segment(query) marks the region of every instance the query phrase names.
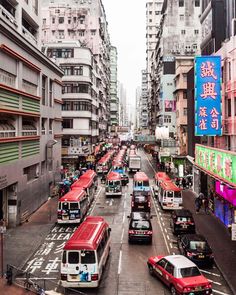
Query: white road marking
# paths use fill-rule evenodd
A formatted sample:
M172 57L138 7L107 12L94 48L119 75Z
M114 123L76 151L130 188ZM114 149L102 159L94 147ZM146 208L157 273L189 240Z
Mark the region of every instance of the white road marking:
M221 277L221 275L214 273L204 270L200 269L200 271L214 276Z
M124 231L124 227L122 230L121 241L121 245L123 241Z
M209 280L210 282L215 284L218 285L223 285L221 283L213 281L208 278L208 282Z
M118 269L118 275L120 275L121 271L121 266L122 254L122 250L120 250L119 258Z
M31 277L29 278L33 281L36 280L34 281L41 280L56 280L59 278L53 277ZM25 280L25 278L19 278L21 277L17 278L16 279L20 281L22 280Z
M167 239L170 240L169 235L167 235Z
M214 293L220 294L223 295L231 295L227 293L226 293L213 289L211 290L215 292Z
M173 249L173 247L172 243L169 243L171 249L172 247Z
M94 201L93 207L90 213L92 214L93 210L94 212L95 206L96 204L100 194L102 190L102 188L100 188L98 192L95 200Z
M125 220L126 212L124 212L123 215L122 223L124 224Z
M167 229L165 227L164 229L167 234ZM164 225L164 224L163 223L163 225Z

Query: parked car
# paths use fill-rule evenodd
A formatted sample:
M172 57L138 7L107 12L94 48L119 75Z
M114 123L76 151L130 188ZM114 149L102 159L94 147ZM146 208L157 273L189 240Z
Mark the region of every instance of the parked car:
M127 218L130 218L128 232L128 241L129 243L134 242L143 242L151 244L152 242L152 230L151 217L149 213L145 212L131 212L129 217Z
M151 201L150 192L148 191L133 191L133 193L131 196L131 210L134 211L139 211L150 212L151 210Z
M204 236L197 234L186 234L178 237L177 243L181 254L187 257L199 266L202 265L210 266L211 268L214 262L214 256L212 250Z
M191 261L183 255L170 255L166 256L154 256L149 258L147 262L150 274L156 276L165 284L169 287L172 295L180 294L193 295L191 294L212 295L212 288L211 284L201 273L197 266Z
M171 229L172 227L172 231L174 234L189 233L195 233L195 224L194 219L192 215L191 211L190 211L186 209L182 209L178 210L173 210L171 215L170 224Z

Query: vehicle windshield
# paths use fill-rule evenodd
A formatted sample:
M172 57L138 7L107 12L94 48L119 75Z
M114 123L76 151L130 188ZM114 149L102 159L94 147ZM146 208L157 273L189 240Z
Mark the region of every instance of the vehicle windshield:
M205 250L209 247L207 247L207 243L204 241L190 241L190 249L193 250L198 250L200 251Z
M137 221L133 221L132 224L132 228L139 229L149 229L150 227L150 225L148 221L142 220L135 220Z
M120 185L120 181L109 181L108 184L110 186L119 186Z
M175 192L174 195L175 198L181 198L181 193L179 192Z
M189 277L200 276L201 274L198 268L196 267L186 267L188 268L184 268L180 269L180 273L183 278Z

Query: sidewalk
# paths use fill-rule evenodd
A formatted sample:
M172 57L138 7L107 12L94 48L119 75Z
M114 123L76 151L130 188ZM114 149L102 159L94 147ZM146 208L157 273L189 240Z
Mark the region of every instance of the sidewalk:
M52 227L55 223L57 219L57 204L58 198L54 197L46 202L34 213L32 215L27 222L22 225L7 230L6 234L4 234L4 271L6 271L6 265L9 264L13 265L20 269L24 266L26 262L39 246L45 238ZM0 294L7 295L15 295L26 294L30 295L34 293L25 290L15 285L9 286L6 285L6 279L0 279Z
M211 214L208 215L202 212L198 214L195 213L194 199L196 195L193 191L189 190L184 190L183 193L184 203L184 207L190 210L193 214L196 225L197 231L205 236L210 244L214 254L216 263L222 274L227 282L229 286L232 290L233 294L236 294L236 277L235 273L236 267L236 241L231 241L231 237L227 230L221 221Z

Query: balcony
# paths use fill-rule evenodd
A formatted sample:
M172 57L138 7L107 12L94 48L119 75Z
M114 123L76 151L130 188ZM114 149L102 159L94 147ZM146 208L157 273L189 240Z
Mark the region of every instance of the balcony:
M14 136L16 136L16 132L15 128L12 124L4 123L0 123L0 138L16 137Z
M37 40L26 28L22 26L22 33L24 37L28 40L29 40L29 42L35 45L37 45Z
M15 17L6 9L1 5L0 6L0 15L8 24L9 25L15 29L17 28L17 23Z

